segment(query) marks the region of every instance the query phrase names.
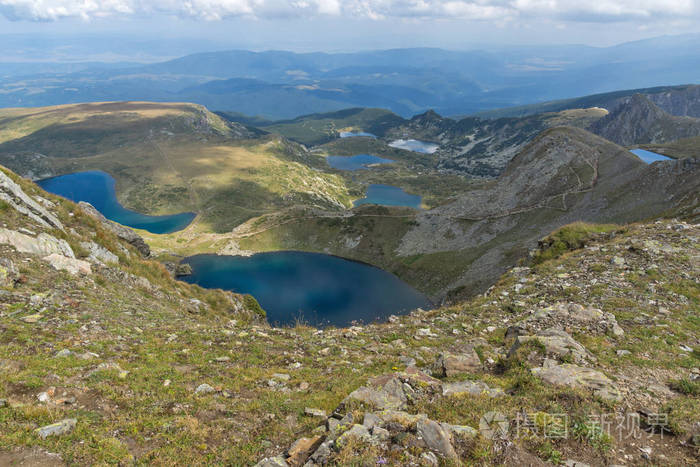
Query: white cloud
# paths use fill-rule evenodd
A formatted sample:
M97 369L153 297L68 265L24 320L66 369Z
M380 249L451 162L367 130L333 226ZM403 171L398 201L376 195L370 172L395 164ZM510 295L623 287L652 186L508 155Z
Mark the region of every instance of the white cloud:
M205 20L218 20L234 17L248 17L255 18L341 16L357 18L382 19L412 18L416 19L449 18L472 20L500 21L520 17L539 17L570 21L605 21L652 20L658 18L700 18L700 0L541 0L183 0L0 0L0 14L14 20L51 21L69 17L79 17L85 19L118 16L166 14Z

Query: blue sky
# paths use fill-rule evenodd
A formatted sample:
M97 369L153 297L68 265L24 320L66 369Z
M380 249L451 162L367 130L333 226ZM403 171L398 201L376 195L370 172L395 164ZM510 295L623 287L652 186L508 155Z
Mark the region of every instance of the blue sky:
M661 35L700 32L700 0L591 0L587 1L553 0L256 0L0 0L0 31L7 33L24 33L53 35L83 33L113 34L120 33L136 37L189 37L207 40L219 47L261 49L344 51L398 47L430 46L461 49L488 44L528 44L575 43L602 46Z

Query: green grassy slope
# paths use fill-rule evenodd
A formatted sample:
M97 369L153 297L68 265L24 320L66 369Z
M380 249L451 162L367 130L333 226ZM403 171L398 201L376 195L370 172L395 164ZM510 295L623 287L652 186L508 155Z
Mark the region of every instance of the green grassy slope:
M306 407L352 414L356 424L378 408L352 401L339 407L346 396L373 377L398 375L412 393L385 444L359 440L331 445L330 464L365 463L395 465L417 464L430 449L417 437L411 416L421 413L432 420L462 426L475 434L450 439L461 463L488 467L521 459L559 463L566 458L597 465L643 462L638 446L652 446L651 463L697 466L698 453L689 440L700 415L697 383L690 379L700 362L699 326L698 227L676 221L622 226L609 235L610 227L586 226L582 250L575 241L535 266L508 271L486 295L448 306L395 318L386 323L320 331L302 325L274 330L233 309L229 295L173 281L157 264L120 254L121 266L93 266L93 274L78 277L55 271L40 259L0 243L0 258L17 266L18 272L0 293L0 465L31 461L45 465L157 464L162 465L253 465L264 457L280 454L301 437L334 437L325 428L325 418L304 415ZM615 318L623 333L611 333L596 319L591 324L567 314L566 331L590 356L583 365L612 379L619 401L604 399L588 388L551 385L531 372L549 358L549 364L569 364L577 358L571 350L545 354L543 343L530 343L511 353L514 325L524 333L549 323L546 311L559 302L597 308ZM544 436L523 436L510 426L508 450L479 432L480 417L495 409L513 421L520 413L535 414L539 422L562 412L567 415L572 435L566 439ZM13 175L30 196L40 195L57 204L52 210L68 228L64 237L72 244L91 238L119 254L118 240L102 229L73 204L48 194ZM642 410L668 415L667 433L604 433L593 421L603 413L616 417ZM427 376L443 351L458 355L477 354L475 366L431 380ZM493 399L482 392L443 396L441 385L463 381L481 382L505 392ZM8 206L0 206L3 221L8 229L45 230ZM64 435L40 438L34 430L65 419L76 419L75 427ZM429 384L416 384L402 373L413 359Z

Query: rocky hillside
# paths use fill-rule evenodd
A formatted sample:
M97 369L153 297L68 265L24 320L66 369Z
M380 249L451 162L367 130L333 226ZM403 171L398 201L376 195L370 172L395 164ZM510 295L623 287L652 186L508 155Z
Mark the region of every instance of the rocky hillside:
M441 148L435 153L437 167L443 170L479 176L497 176L520 150L540 133L549 128L565 125L584 128L606 115L607 111L599 108L567 110L555 113L548 113L516 118L485 119L474 117L457 120L442 117L432 111L416 116L404 124L386 132L386 139L403 138L411 138L439 143Z
M592 132L618 144L625 146L666 143L685 138L700 136L700 119L689 117L680 117L672 115L664 111L645 95L636 94L623 100L611 113L592 124L590 128ZM673 99L669 96L669 102Z
M135 464L308 466L321 465L582 465L697 465L700 442L699 370L700 226L675 220L624 226L571 225L544 239L530 262L508 272L485 295L451 306L389 319L387 323L341 329L269 328L260 318L252 299L174 282L161 266L141 258L141 253L82 207L49 195L5 170L0 175L0 412L0 465L52 465ZM606 173L611 163L600 158L600 174Z
M648 166L623 148L583 130L574 128L556 128L545 131L519 153L510 163L502 175L492 184L461 195L454 202L416 216L417 224L403 236L397 253L411 259L417 255L437 255L460 259L461 269L452 282L441 286L443 291L480 291L486 287L540 238L547 233L565 224L578 220L593 222L634 221L656 216L668 210L684 208L697 211L700 189L700 166L695 158Z

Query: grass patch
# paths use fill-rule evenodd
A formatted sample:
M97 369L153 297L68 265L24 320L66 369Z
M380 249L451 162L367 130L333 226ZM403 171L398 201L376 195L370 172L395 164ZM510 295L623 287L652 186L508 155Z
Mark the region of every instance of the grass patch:
M535 264L540 264L546 261L560 257L565 252L583 248L587 242L597 235L620 231L621 226L613 224L593 224L581 222L576 222L560 228L540 241L540 248L532 259Z

